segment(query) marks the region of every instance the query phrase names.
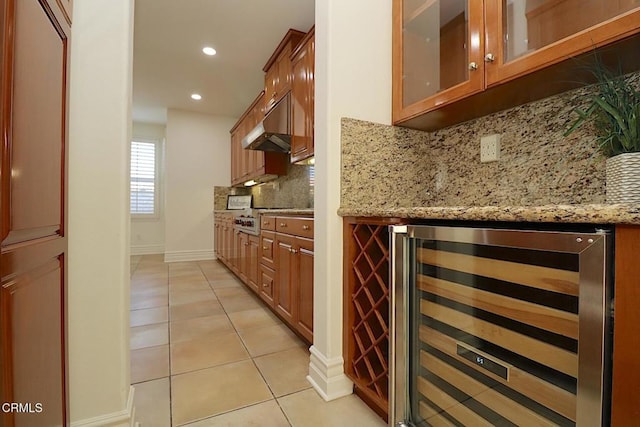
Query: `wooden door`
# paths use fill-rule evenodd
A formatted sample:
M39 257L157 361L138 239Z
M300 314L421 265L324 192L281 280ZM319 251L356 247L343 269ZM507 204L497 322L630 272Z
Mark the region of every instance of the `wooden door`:
M274 63L266 72L265 79L265 112L269 111L275 104L277 93L276 93L278 82L278 69L277 64Z
M220 218L216 216L215 218L214 216L214 251L216 258L220 258L221 257L220 246L221 239L220 234L221 227L219 221L220 223Z
M274 303L273 294L275 272L270 268L263 265L259 265L260 271L259 270L260 277L260 296L268 305L273 307Z
M251 287L257 292L259 292L258 282L259 278L259 236L248 236L247 249L248 247L247 255L248 255L246 267L247 267L247 281L250 287Z
M292 64L292 79L291 98L292 102L291 115L292 136L291 141L291 162L293 163L314 156L314 77L315 55L315 42L313 29L309 37L300 49L296 51Z
M0 331L2 335L0 354L0 402L32 403L26 408L33 412L0 412L0 426L32 426L69 425L68 413L66 361L66 312L67 194L68 70L70 54L70 16L53 0L0 0L0 41L2 45L2 59L0 129L2 140L0 147L0 271L1 277L0 300ZM64 0L63 5L70 7L70 0Z
M392 26L393 46L392 58L393 70L392 84L393 122L397 123L479 92L484 89L483 57L484 47L484 10L482 1L440 2L425 0L412 1L406 0L393 0L393 22Z
M314 284L313 280L314 258L314 241L310 239L296 238L296 246L298 247L297 260L297 277L296 277L298 293L297 298L298 310L297 323L296 328L309 342L313 342L313 292Z
M234 229L232 233L233 245L233 253L232 257L231 266L233 271L240 276L242 276L241 271L241 265L243 242L242 237L242 233L239 231Z
M231 151L231 181L232 185L236 184L239 180L240 174L240 159L238 151L238 146L239 130L237 129L232 132L230 136Z
M223 239L222 246L223 256L223 260L226 264L230 264L233 255L233 231L230 218L225 217L223 229Z
M274 244L275 234L272 232L262 231L261 235L260 252L260 262L271 269L275 269L274 260ZM267 220L266 218L263 218L263 222Z
M276 263L275 274L274 305L276 310L289 324L294 325L296 300L294 284L292 278L292 274L294 266L293 247L294 237L277 233L275 243L276 247L275 262Z

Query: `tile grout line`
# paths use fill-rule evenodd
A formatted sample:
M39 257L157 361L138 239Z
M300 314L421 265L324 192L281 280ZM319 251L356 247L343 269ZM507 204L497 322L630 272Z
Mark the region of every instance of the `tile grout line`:
M249 356L251 361L271 394L276 404L285 418L290 427L293 427L291 422L285 411L284 411L277 398L271 386L258 366L254 358L249 351L236 326L231 320L223 305L221 304L223 310L229 319L230 322L240 341L247 352ZM203 270L203 273L216 297L217 299L218 296L214 289L211 285L211 283L206 275ZM259 402L251 406L259 404L264 402ZM199 264L199 266L202 272L202 268ZM243 408L238 408L237 410ZM228 413L233 411L229 411Z

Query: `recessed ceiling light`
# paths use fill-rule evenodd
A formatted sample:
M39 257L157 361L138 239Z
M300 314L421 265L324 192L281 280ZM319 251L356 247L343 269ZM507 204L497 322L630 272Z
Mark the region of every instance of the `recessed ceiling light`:
M211 47L204 47L202 50L204 54L211 56L215 55L217 53L215 49Z
M202 98L203 97L199 94L195 93L194 92L191 96L192 99L195 100L201 100Z

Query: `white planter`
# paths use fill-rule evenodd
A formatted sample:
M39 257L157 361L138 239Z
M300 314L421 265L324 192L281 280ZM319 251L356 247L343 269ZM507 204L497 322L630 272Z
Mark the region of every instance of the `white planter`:
M606 195L607 203L640 203L640 153L624 153L607 159L606 164Z

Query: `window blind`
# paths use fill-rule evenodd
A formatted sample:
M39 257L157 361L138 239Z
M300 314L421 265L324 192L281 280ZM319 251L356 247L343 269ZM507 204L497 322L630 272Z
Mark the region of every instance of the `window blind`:
M156 212L156 144L152 142L143 142L133 141L131 145L130 203L131 209L131 214L154 215Z

